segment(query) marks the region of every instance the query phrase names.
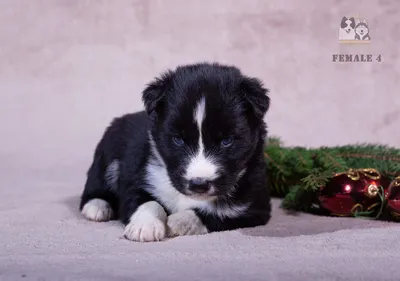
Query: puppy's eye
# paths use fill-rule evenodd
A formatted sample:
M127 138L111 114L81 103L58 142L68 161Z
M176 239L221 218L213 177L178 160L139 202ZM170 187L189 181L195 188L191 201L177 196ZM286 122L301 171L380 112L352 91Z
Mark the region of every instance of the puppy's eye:
M182 146L184 144L184 140L182 138L178 137L173 137L173 139L172 139L174 144L177 146Z
M221 146L225 148L226 148L232 145L233 141L233 138L229 137L224 139L221 141Z

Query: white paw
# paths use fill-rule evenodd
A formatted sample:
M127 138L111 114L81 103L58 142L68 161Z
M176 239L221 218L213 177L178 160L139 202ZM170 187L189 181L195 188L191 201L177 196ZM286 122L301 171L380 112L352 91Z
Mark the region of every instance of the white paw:
M167 216L162 206L154 201L150 201L140 206L132 216L129 223L125 228L124 233L124 237L129 240L141 242L150 242L159 241L163 240L166 236L166 227L165 225Z
M167 224L168 236L172 237L176 236L191 235L199 235L208 233L208 231L194 211L190 210L186 210L188 211L183 211L175 213L169 216L168 215Z
M111 207L107 201L100 199L92 199L85 204L81 212L84 217L89 220L100 222L105 221L109 221L113 216L113 212Z
M151 242L160 241L164 239L166 235L165 223L158 219L154 219L151 221L147 222L139 224L140 223L129 223L125 228L124 233L124 237L129 240L141 242Z

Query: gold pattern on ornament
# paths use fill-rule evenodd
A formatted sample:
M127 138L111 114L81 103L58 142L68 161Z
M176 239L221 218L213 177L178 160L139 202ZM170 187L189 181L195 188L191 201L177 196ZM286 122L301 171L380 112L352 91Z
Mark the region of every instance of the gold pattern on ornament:
M390 184L388 188L388 194L390 194L392 190L392 188L396 187L400 187L400 176L399 176L395 178Z
M400 218L400 214L396 212L392 211L390 213L393 218L397 220L399 220Z
M354 213L358 212L356 213L361 212L363 211L363 207L362 205L358 203L359 204L356 204L352 207L351 212L351 213L356 214Z
M347 172L337 173L333 176L336 177L342 175L347 175L351 180L356 181L360 179L361 175L362 175L372 180L379 180L381 177L380 173L375 169L369 168L365 168L367 169L349 169Z
M391 184L393 186L397 186L395 187L400 186L400 176L397 177L393 180Z

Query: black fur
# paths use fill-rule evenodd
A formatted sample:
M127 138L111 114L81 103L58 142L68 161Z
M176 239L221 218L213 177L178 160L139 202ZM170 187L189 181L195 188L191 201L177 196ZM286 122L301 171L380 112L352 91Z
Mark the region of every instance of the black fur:
M199 133L193 121L193 112L199 100L205 96L206 116L203 125L204 144L206 153L213 156L218 162L221 169L221 176L214 181L218 198L215 202L215 208L233 206L248 202L250 206L246 212L236 217L226 218L200 208L193 208L209 232L220 231L266 224L270 218L270 190L267 184L263 146L267 132L263 117L269 108L270 102L267 91L258 79L245 76L236 67L217 64L201 63L179 67L173 71L166 72L146 86L142 96L146 112L125 115L115 119L106 130L95 151L93 162L87 174L87 181L81 198L80 209L91 199L98 198L108 201L118 219L127 224L131 216L140 205L151 200L159 201L169 215L172 211L148 191L154 188L147 178L146 166L152 161L156 161L149 137L149 130L157 149L164 161L172 184L180 193L188 195L187 182L182 176L188 162L188 151L198 149L197 144ZM105 179L105 170L116 159L119 164L118 186L113 190ZM233 144L227 148L221 148L220 141L228 137L233 138ZM184 147L177 147L172 140L175 136L181 138L185 141ZM246 167L246 173L237 181L238 174Z

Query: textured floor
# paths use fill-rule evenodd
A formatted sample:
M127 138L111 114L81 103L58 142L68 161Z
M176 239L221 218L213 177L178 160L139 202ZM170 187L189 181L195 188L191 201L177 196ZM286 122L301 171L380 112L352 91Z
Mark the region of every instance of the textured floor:
M306 280L399 280L400 228L397 224L338 218L326 218L307 215L293 216L285 214L276 206L272 222L266 227L193 237L181 237L162 243L142 245L119 239L123 230L118 223L96 224L83 220L76 211L78 200L95 145L111 118L120 114L141 109L140 92L144 85L161 71L179 64L207 60L215 60L237 65L247 74L260 77L271 91L271 109L266 118L271 134L280 136L287 144L312 146L344 144L359 142L378 142L400 147L400 78L400 6L397 0L368 1L302 0L242 1L238 0L170 1L143 0L93 1L43 0L29 1L0 1L0 280ZM367 18L372 39L370 44L340 45L338 39L341 17L356 14ZM332 56L339 53L381 55L382 62L358 63L332 63Z

